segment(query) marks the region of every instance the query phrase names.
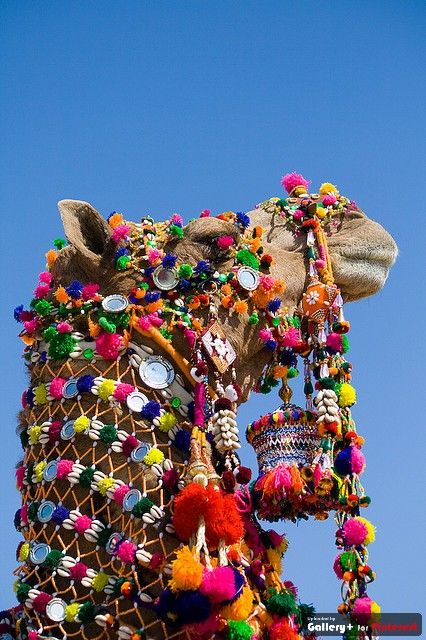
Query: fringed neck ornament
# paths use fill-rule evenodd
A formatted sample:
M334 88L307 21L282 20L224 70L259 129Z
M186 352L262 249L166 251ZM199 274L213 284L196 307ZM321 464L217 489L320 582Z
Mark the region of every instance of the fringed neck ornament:
M307 283L299 307L289 311L280 301L286 283L271 276L272 258L263 251L261 227L251 227L247 214L226 212L216 217L232 225L233 232L212 239L213 247L233 264L225 273L214 270L208 260L180 264L172 248L186 233L180 215L157 224L147 215L138 223L128 222L116 211L108 219L115 247L115 269L138 274L131 291L103 295L98 283L54 282L54 264L67 242L59 240L47 254L47 269L41 275L28 311L17 306L14 317L23 324L24 357L31 374L31 384L22 397L24 416L19 431L25 454L16 481L24 499L14 522L25 538L18 550L17 597L24 609L17 614L16 637L31 640L47 637L117 637L123 640L179 636L241 640L259 637L280 640L309 637L306 627L310 606L298 603L296 587L280 581L280 559L287 541L273 531L263 532L255 516L268 520L326 519L330 511L336 512L338 554L333 567L343 582L340 611L359 624L369 624L379 607L366 594L366 586L375 576L368 564L367 544L374 540L374 527L358 514L370 502L358 478L366 465L350 408L357 400L346 355L349 324L343 317L343 300L334 281L325 230L336 226L354 204L326 182L317 194L307 194L308 183L297 173L282 178L289 197L273 198L259 205L282 219L294 235L306 238ZM251 471L240 464L237 410L241 395L235 368L236 353L219 322L219 310L228 310L259 329L259 338L271 356L254 389L265 394L281 383L282 407L250 423L246 435L258 458L259 476L251 483ZM305 409L291 403L290 381L299 374L299 362L304 378ZM176 348L178 334L185 340L184 354ZM174 548L167 547L162 536L176 537Z

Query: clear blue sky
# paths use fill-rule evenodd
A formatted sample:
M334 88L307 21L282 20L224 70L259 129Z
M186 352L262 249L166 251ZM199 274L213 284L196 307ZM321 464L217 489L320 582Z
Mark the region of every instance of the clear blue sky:
M378 296L347 307L352 326L350 354L360 401L354 412L360 432L366 437L367 471L363 479L373 500L367 516L377 524L377 541L371 548L371 563L379 577L370 590L385 611L420 610L424 599L424 419L422 413L424 350L424 157L424 41L426 6L422 1L288 1L153 1L35 2L6 0L0 4L2 75L2 199L2 341L1 518L0 608L14 604L11 588L15 548L19 539L11 521L20 499L14 487L13 468L20 451L14 431L21 390L26 384L12 308L30 297L46 249L61 230L55 202L64 197L90 200L104 215L117 208L136 220L146 210L160 219L177 210L187 218L203 210L246 210L265 197L280 194L279 177L288 170L300 170L316 184L330 179L393 233L400 247L400 257L385 288ZM334 610L339 598L339 583L330 569L334 558L334 524L330 522L283 526L291 539L284 576L297 582L302 600L315 603L320 611ZM241 426L274 405L274 398L255 396L241 412Z

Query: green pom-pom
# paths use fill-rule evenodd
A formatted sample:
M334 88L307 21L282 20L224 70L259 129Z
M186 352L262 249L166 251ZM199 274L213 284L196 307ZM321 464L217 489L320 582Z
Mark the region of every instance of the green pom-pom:
M259 320L259 317L257 313L253 313L249 316L248 320L249 324L254 325L258 324Z
M43 563L43 566L53 570L57 567L62 557L62 552L56 549L50 551L45 560Z
M81 605L78 611L78 618L83 625L88 624L94 621L95 617L95 609L94 605L90 602L86 602Z
M106 317L100 317L99 320L99 324L102 329L107 332L112 334L116 332L116 325L108 320Z
M110 528L106 527L100 532L98 534L97 544L101 547L105 547L107 543L113 532L114 531Z
M359 637L362 637L363 633L361 636L359 635L360 631L358 625L352 622L352 627L350 630L347 626L344 636L343 635L344 640L358 640Z
M58 238L53 241L53 246L58 250L60 250L67 246L67 242L65 239L61 238Z
M37 313L41 316L45 316L49 314L53 309L53 306L48 301L43 299L44 300L38 300L38 301L34 303L34 308Z
M228 625L226 631L226 636L225 636L227 640L250 640L250 639L254 633L253 629L246 621L241 621L229 620Z
M335 390L336 384L335 380L333 378L329 377L325 377L320 379L319 378L319 383L323 389Z
M17 599L20 604L24 604L28 596L30 589L31 588L29 584L22 582L18 585L16 593Z
M90 488L93 478L95 471L95 469L91 467L86 467L81 473L79 479L79 483L82 487L89 488Z
M116 268L121 271L122 271L126 270L127 266L127 265L131 260L130 256L124 255L118 258L116 262Z
M105 444L111 444L116 440L117 436L117 430L113 424L107 424L100 430L99 435L100 440Z
M182 264L179 268L178 272L179 276L186 279L190 278L193 274L193 268L191 265L187 264Z
M19 435L22 447L23 447L24 450L28 444L29 441L29 437L27 432L25 429L21 431Z
M121 595L121 587L124 582L126 582L127 579L124 577L119 577L115 582L113 588L113 594L117 596Z
M279 199L276 201L276 205L283 209L288 206L288 203L287 199Z
M299 371L294 367L289 367L287 373L287 378L293 378L299 375Z
M30 522L35 522L37 518L37 512L40 505L40 503L38 502L32 502L28 508L28 518Z
M139 518L143 517L141 516L146 513L150 510L154 503L149 499L146 497L144 497L140 500L139 500L133 508L132 513L135 517Z
M124 311L122 313L116 314L114 319L116 327L126 328L128 327L130 320L130 314L129 314Z
M347 335L343 334L341 340L342 338L342 345L343 353L347 353L349 350L349 341Z
M248 249L242 249L237 252L236 257L238 263L243 265L248 266L256 270L259 270L259 262L255 255L252 254Z
M313 387L312 382L309 380L305 382L304 387L304 394L307 395L312 395L314 390Z
M311 247L310 246L307 250L306 254L308 259L313 259L315 258L315 254L313 248Z
M311 603L310 605L301 603L300 602L296 616L296 621L300 628L300 631L307 630L309 620L315 613L315 609Z
M70 334L61 333L57 333L50 341L48 353L51 358L55 360L67 359L74 349L76 341Z
M268 591L271 595L266 602L266 608L270 614L276 614L280 616L291 615L297 613L297 607L295 597L291 591L287 589L283 589L279 592L273 588Z
M32 482L32 478L34 467L34 463L30 463L29 465L28 463L27 470L25 476L26 481L29 486Z
M49 341L53 339L57 334L58 333L55 327L51 326L50 326L43 331L43 336L46 341Z
M177 237L178 238L183 238L184 236L184 232L183 228L177 225L172 224L169 228L169 233L173 236Z
M345 551L340 555L339 562L344 572L345 571L351 571L356 570L357 566L357 560L356 556L353 552L349 551Z

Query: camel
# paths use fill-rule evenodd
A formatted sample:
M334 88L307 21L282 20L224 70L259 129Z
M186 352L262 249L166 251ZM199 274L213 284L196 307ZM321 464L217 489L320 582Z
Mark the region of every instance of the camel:
M155 640L178 637L199 638L221 637L242 638L231 617L249 622L252 636L264 638L273 620L261 602L265 588L281 590L279 555L286 547L282 538L259 527L248 488L249 475L238 459L238 438L235 434L207 438L197 410L209 415L225 415L232 426L239 406L255 388L274 355L259 338L259 325L247 321L248 309L241 313L217 301L217 283L225 287L227 274L235 272L235 252L250 229L263 229L263 255L269 256L271 276L284 284L275 294L287 314L297 313L310 278L303 234L293 232L282 215L276 199L270 199L248 212L249 228L244 217L203 215L184 226L175 215L168 227L145 216L140 223L129 223L114 212L108 223L89 202L62 199L58 205L68 243L46 254L50 270L41 274L35 300L54 301L59 314L54 325L34 326L34 314L24 315L26 351L30 380L19 422L25 457L16 473L23 503L15 521L25 540L18 551L19 560L17 596L23 610L18 613L17 629L23 638L151 638ZM378 223L369 219L353 202L346 201L344 214L324 224L334 281L345 301L355 301L380 291L398 254L394 240ZM198 599L178 606L180 585L176 588L179 558L192 566L194 556L212 572L232 566L240 599L222 598L231 612L227 623L215 612L203 615L203 607L210 606L205 591ZM243 541L238 549L231 532L226 546L225 515L213 527L203 515L196 530L181 534L191 520L190 513L177 522L187 488L193 491L194 511L208 489L222 496L230 519ZM185 328L185 313L175 303L189 294L181 291L176 295L175 265L184 265L189 274L199 264L208 264L215 283L206 278L198 290L195 331ZM159 331L157 295L147 298L147 288L140 284L144 268L175 307L167 333ZM203 335L225 347L225 355L205 358L197 341ZM249 588L241 584L241 574L251 589L247 612L237 616L235 607ZM290 194L290 205L305 206L306 190L297 186ZM84 297L92 304L105 305L96 317L85 304ZM238 496L239 525L234 518L235 503L224 501ZM172 256L171 266L161 267L161 256ZM120 346L113 344L111 335L121 334ZM214 328L208 334L210 314L214 313ZM151 251L162 253L148 262L146 257ZM138 316L144 296L145 317ZM246 275L253 276L253 268L246 264ZM185 284L191 278L180 268ZM218 530L216 544L210 526ZM53 309L44 305L46 319ZM223 394L227 402L215 405Z

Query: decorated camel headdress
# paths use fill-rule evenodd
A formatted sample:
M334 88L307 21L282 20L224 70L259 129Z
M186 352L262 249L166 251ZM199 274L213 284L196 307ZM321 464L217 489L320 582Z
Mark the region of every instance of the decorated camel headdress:
M360 514L370 501L359 480L366 464L350 407L357 401L347 354L349 324L343 316L343 298L334 278L329 243L348 217L358 216L358 208L328 182L315 194L309 194L306 179L295 173L283 177L287 198L272 198L258 205L253 215L270 219L268 234L245 213L225 212L213 219L207 210L187 243L181 216L157 224L147 215L138 223L126 222L121 214L113 212L106 223L92 216L88 204L65 200L60 206L80 229L70 246L60 239L46 255L48 269L41 273L29 308L17 307L14 317L23 324L24 355L32 380L24 394L20 434L25 458L17 470L17 482L23 501L14 522L25 538L18 550L16 625L7 625L17 638L162 638L176 637L289 640L305 634L310 607L299 603L294 584L280 581L280 558L287 544L281 535L261 529L257 518L273 521L314 517L321 520L334 511L337 523L335 572L342 581L342 600L338 610L357 624L370 624L379 607L365 592L375 575L368 563L367 545L374 540L374 526ZM275 277L273 257L265 248L271 228L283 229L304 252L305 273L295 305L283 302L289 281ZM279 384L283 406L249 424L246 436L255 451L260 469L256 480L239 459L238 405L251 389L266 394ZM301 373L307 406L291 405L291 383ZM254 344L256 364L244 370ZM233 339L234 326L239 327L239 341ZM88 277L100 273L101 284Z

